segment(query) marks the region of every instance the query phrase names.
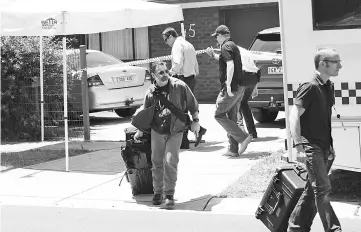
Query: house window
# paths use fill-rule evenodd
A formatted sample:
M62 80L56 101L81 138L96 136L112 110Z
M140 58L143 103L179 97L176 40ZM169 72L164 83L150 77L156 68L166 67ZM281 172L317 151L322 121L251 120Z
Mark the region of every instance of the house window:
M109 54L123 61L127 61L145 59L149 58L148 28L144 27L145 28L127 29L93 34L89 34L89 49L100 50L105 53Z
M314 30L327 30L342 29L361 28L361 0L312 0L313 16Z

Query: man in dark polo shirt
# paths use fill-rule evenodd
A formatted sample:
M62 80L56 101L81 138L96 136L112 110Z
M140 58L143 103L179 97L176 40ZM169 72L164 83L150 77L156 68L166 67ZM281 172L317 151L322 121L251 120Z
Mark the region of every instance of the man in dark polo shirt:
M331 134L331 121L332 107L334 103L334 93L333 86L329 78L332 76L338 76L338 72L342 68L339 54L334 49L324 48L318 50L314 60L316 71L313 79L301 85L298 90L294 105L290 113L290 126L291 132L297 152L297 158L299 162L303 162L307 170L309 179L304 191L289 219L288 232L309 232L314 218L317 212L318 212L326 232L338 232L342 231L339 221L330 203L328 196L331 191L331 186L328 173L335 156Z
M242 73L242 65L240 52L236 44L231 40L229 28L224 25L220 25L212 35L217 41L221 48L221 52L220 55L215 54L212 48L207 48L207 54L216 59L219 60L219 73L221 85L221 90L216 101L216 106L215 119L226 131L228 135L230 145L228 150L223 155L236 157L243 153L252 139L252 135L249 135L242 130L237 124L237 116L242 98L243 97L248 80Z

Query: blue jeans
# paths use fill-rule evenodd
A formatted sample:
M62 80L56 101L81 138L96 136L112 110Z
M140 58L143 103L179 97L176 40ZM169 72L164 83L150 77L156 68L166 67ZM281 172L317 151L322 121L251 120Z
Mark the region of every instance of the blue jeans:
M238 90L231 92L235 95L231 97L227 94L225 87L222 89L219 94L216 101L216 105L215 118L218 123L226 130L230 145L229 150L232 152L238 152L238 144L243 142L248 136L237 124L237 116L239 109L240 103L244 94L245 86L238 86Z
M177 178L177 173L178 167L180 146L182 141L182 133L178 133L173 135L163 135L151 130L151 144L152 152L151 156L152 164L152 169L153 187L154 193L169 195L174 195Z
M289 219L288 232L309 232L314 218L318 212L324 228L325 232L342 232L340 223L330 203L328 196L331 191L331 186L328 172L334 160L328 160L329 150L325 151L315 144L308 144L304 146L306 154L306 167L309 179L305 187L305 189L298 202Z
M248 102L250 99L253 91L256 85L247 85L245 89L244 95L241 101L239 110L238 119L238 125L241 126L243 125L243 119L244 119L247 129L248 133L253 135L257 136L257 132L255 126L253 117Z

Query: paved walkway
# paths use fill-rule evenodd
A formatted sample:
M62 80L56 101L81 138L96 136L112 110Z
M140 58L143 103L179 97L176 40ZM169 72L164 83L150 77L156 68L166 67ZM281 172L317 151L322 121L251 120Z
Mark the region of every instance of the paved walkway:
M225 231L264 232L268 231L264 225L253 216L260 202L260 198L228 198L222 199L214 197L246 172L254 165L261 160L259 156L260 152L273 152L284 148L284 138L281 134L282 130L277 129L267 133L266 129L262 128L258 129L260 137L257 141L250 144L247 151L242 157L237 159L227 158L220 155L227 145L225 133L219 126L214 124L214 120L206 114L201 114L202 125L213 130L204 139L208 142L188 151L182 151L180 155L179 172L175 196L176 200L175 211L166 211L151 204L152 195L146 195L133 197L129 183L124 179L119 187L119 183L123 176L124 167L120 155L121 142L86 142L76 141L69 144L70 148L83 148L94 152L70 158L70 172L65 172L65 159L34 165L29 167L2 172L0 176L0 198L2 223L1 228L2 232L32 231L36 232L77 231L126 231L190 231L198 232ZM360 202L331 202L344 227L344 231L359 232L361 227ZM37 144L25 145L24 149L39 147L46 149L60 149L64 147L63 143L51 144ZM317 217L312 231L323 231L320 221ZM12 146L0 147L9 151L21 150L19 146Z
M65 163L64 159L57 160L20 169L16 169L4 172L0 176L0 200L2 207L2 217L14 220L11 216L18 218L26 217L26 211L30 214L34 222L47 218L51 224L60 224L65 220L70 220L75 228L79 225L68 215L72 215L82 221L84 228L70 231L99 231L99 222L118 224L115 219L121 220L125 228L140 230L141 225L129 225L131 215L142 215L148 219L142 219L149 223L146 228L150 231L155 231L156 225L152 225L150 219L157 215L167 219L170 215L179 216L184 223L192 222L192 215L197 217L200 222L208 223L203 226L194 222L194 230L187 230L183 225L171 231L178 231L182 228L187 231L267 231L260 221L255 219L254 213L260 201L259 198L220 199L214 197L261 160L251 153L261 149L256 142L251 144L248 155L246 154L241 159L233 159L220 156L220 152L228 143L202 143L199 148L194 148L188 151L182 151L180 156L179 173L175 197L177 203L174 211L165 213L164 210L151 205L151 195L132 197L129 183L124 179L119 187L119 183L123 175L119 148L98 150L90 153L70 158L70 172L65 172ZM336 212L341 220L361 227L360 203L356 202L352 203L342 202L332 202ZM23 231L21 224L5 224L7 229L1 231ZM46 231L49 225L43 221L42 226L34 225L35 230L28 230L37 232ZM246 218L251 223L243 226L244 230L237 229ZM314 227L321 228L319 219L316 219ZM95 215L104 215L108 217L95 220ZM225 225L222 230L215 230L225 223L231 223ZM180 223L174 218L168 218L174 223ZM218 219L218 224L214 224L211 218ZM110 224L103 227L110 228ZM61 229L52 231L66 231ZM37 211L37 216L32 214Z

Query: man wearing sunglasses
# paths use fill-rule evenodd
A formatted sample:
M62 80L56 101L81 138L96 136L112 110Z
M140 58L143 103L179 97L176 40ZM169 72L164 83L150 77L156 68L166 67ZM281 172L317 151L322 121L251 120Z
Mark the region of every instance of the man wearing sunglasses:
M215 54L212 48L207 48L206 53L219 61L219 66L221 89L216 101L216 106L215 119L226 131L228 135L230 145L228 150L222 155L236 157L242 154L247 148L252 139L252 135L246 134L237 124L237 116L242 98L244 97L245 88L248 84L248 81L254 81L242 75L242 63L239 49L235 43L231 40L230 31L226 25L220 25L212 35L216 39L219 46L220 44L221 51L220 55Z
M159 98L160 93L171 103L176 107L183 116L186 108L192 116L192 121L190 125L190 129L197 137L200 129L198 114L198 103L190 89L184 82L170 76L165 63L152 63L150 68L151 74L154 79L154 84L150 86L146 94L143 107L146 109L155 105L155 110L151 126L151 146L152 152L151 157L152 163L153 191L154 189L153 204L158 205L162 204L163 196L165 194L165 208L170 209L174 207L174 196L177 177L177 170L179 159L179 155L183 132L189 128L189 124L179 119ZM138 131L134 137L136 139L142 136L142 132Z
M331 123L332 107L334 104L334 90L331 81L328 79L333 76L338 76L339 71L342 67L339 54L333 49L327 48L323 48L318 50L314 58L315 69L315 73L311 81L301 84L298 89L294 104L290 112L290 129L297 153L296 152L297 160L305 165L308 175L308 180L303 193L300 198L289 219L288 228L287 232L297 232L302 231L309 232L316 213L318 212L325 231L330 232L342 232L340 223L330 203L329 196L331 189L331 185L328 173L335 158L335 153L333 147L333 141L331 133Z
M195 50L193 45L189 42L185 40L182 36L178 36L178 34L174 28L170 27L162 31L162 37L166 44L172 48L171 54L172 56L172 68L170 69L171 75L185 82L194 94L195 83L196 84L195 78L199 73L199 69ZM182 149L189 149L188 131L184 131L181 148ZM205 129L203 127L200 132L200 137L205 133Z

